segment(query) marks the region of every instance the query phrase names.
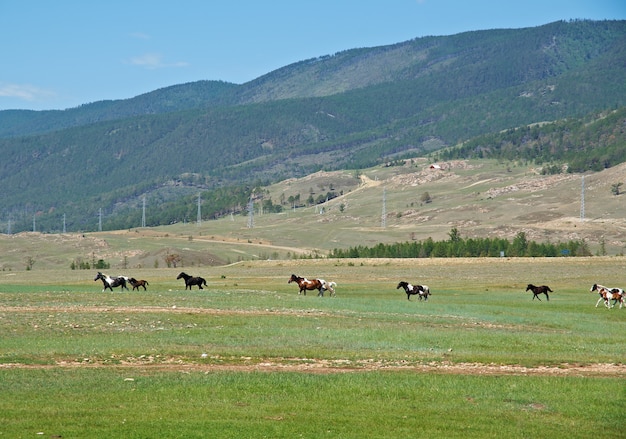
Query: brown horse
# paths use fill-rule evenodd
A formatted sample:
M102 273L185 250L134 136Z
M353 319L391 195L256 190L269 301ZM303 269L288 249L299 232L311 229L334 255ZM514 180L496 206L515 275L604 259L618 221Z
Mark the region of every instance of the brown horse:
M147 290L146 286L149 285L147 281L145 280L138 280L134 278L130 277L128 281L132 286L134 291L135 289L139 290L139 287L143 287L145 291L146 290Z
M536 297L540 302L539 294L545 294L546 297L549 302L549 297L548 292L553 292L553 290L551 290L549 286L544 285L540 286L536 286L532 284L528 284L526 291L532 290L533 294L533 301Z
M309 280L305 278L297 276L294 274L292 274L288 282L289 283L296 282L300 289L298 294L304 293L305 296L307 290L313 290L317 289L319 291L318 296L324 296L324 290L328 289L325 281L318 279Z

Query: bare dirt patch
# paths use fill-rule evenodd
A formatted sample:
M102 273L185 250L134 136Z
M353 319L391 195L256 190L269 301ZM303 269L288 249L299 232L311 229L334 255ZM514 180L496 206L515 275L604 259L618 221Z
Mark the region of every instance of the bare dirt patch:
M41 365L22 364L18 363L0 364L0 369L102 368L114 368L134 371L138 373L161 372L205 372L285 372L329 374L334 373L352 373L378 371L397 371L459 375L478 375L501 376L505 375L526 376L626 377L626 364L561 364L553 366L544 366L528 367L517 365L470 363L432 362L421 364L406 364L369 359L357 360L278 358L246 363L246 359L236 359L245 363L239 364L224 362L220 364L196 362L181 358L156 359L147 358L127 359L113 363L99 362L86 359L82 361L58 361L53 364Z

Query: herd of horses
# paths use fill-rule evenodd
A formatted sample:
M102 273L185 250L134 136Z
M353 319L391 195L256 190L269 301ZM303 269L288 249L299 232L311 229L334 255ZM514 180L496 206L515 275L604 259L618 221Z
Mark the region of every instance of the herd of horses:
M304 294L308 291L317 290L319 296L323 297L325 290L329 292L331 297L335 296L337 283L316 278L310 280L306 278L292 274L287 283L297 283L299 290L298 294ZM623 289L607 287L594 283L589 292L597 292L600 296L596 304L596 309L602 301L607 309L613 308L618 302L620 310L625 303L626 295ZM99 272L93 281L102 280L104 293L108 288L112 293L113 288L120 287L127 290L129 283L135 289L142 287L147 290L148 282L144 280L138 280L132 277L123 276L111 277ZM419 300L427 301L431 293L430 289L427 285L419 284L414 285L405 281L400 281L395 289L403 288L410 302L412 294L417 296ZM194 285L201 289L208 284L203 277L195 277L182 272L175 279L183 279L185 283L185 290L191 290ZM531 291L533 295L532 301L536 298L541 302L540 294L544 295L549 302L549 294L554 292L549 286L545 285L536 286L529 283L525 291Z

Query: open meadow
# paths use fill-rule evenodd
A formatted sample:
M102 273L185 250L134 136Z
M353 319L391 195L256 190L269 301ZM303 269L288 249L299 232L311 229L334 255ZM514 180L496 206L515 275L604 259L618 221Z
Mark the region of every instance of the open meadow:
M594 282L625 288L625 257L592 257L588 258L546 258L331 260L244 261L224 266L102 270L112 275L124 274L149 281L148 290L102 292L102 282L93 280L97 270L0 271L0 437L127 438L263 438L503 437L512 438L624 438L626 395L626 309L595 307L599 295L588 291ZM298 287L287 282L292 273L310 278L321 277L338 283L336 297L298 294ZM395 288L400 280L429 285L433 294L426 303ZM176 276L181 271L207 279L208 287L188 291ZM538 301L525 291L527 283L548 284L554 292Z

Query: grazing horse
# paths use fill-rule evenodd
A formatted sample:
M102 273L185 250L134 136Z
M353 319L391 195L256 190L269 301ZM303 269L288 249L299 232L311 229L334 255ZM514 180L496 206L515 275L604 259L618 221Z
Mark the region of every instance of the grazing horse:
M402 287L407 295L407 299L410 300L410 295L418 295L420 302L423 298L426 302L428 300L428 296L431 295L430 288L426 285L413 285L405 281L400 281L396 288L397 289Z
M143 287L145 292L145 290L147 290L146 286L150 284L145 280L138 280L132 277L128 280L131 285L132 285L134 291L135 289L139 290L139 287Z
M612 288L606 287L602 285L594 283L590 290L592 292L597 291L600 297L596 304L596 309L600 302L604 301L606 307L609 309L613 307L619 301L621 310L624 303L624 290L620 288ZM613 301L613 305L609 304L612 299Z
M183 272L181 272L177 277L176 279L184 279L185 283L185 290L186 290L188 286L189 290L191 290L193 285L198 285L199 289L203 289L202 285L207 286L207 283L205 279L201 277L193 277Z
M304 292L305 296L307 290L313 290L317 289L319 291L318 296L323 296L324 290L329 289L326 281L318 279L309 280L305 278L297 276L294 274L292 274L288 282L289 283L296 282L299 287L299 295ZM334 295L334 289L331 289L331 295Z
M548 292L553 292L553 290L551 290L549 286L544 285L538 286L536 286L532 284L528 284L528 285L525 291L527 291L531 290L533 293L533 301L536 297L540 302L539 294L545 294L547 301L549 301L549 297Z
M103 284L103 288L102 293L108 288L112 292L114 287L121 286L122 291L124 288L128 290L126 283L126 278L122 276L123 277L115 277L113 278L107 275L105 275L100 272L98 272L96 277L93 281L102 280Z

